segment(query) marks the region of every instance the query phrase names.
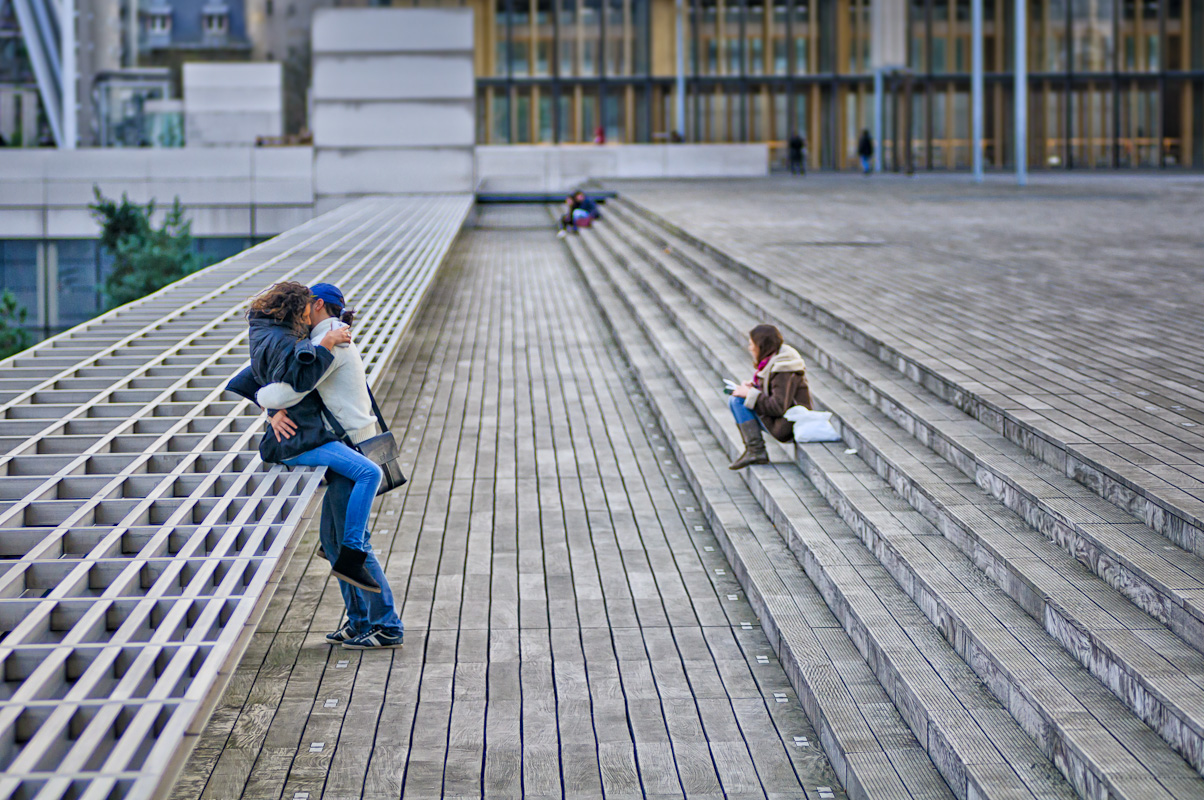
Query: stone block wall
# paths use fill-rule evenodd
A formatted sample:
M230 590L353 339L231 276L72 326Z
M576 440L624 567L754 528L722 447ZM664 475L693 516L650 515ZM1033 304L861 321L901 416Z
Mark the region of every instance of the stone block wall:
M311 122L314 136L315 195L319 212L336 206L350 198L370 194L400 194L434 192L471 192L474 188L474 123L473 18L472 9L392 8L322 9L315 14L313 28L313 80Z

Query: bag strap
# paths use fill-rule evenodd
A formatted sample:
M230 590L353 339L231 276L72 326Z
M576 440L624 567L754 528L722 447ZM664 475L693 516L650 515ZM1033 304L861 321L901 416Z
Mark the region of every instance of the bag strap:
M375 397L369 386L368 391L373 411L378 421L382 433L388 432L389 428L378 405Z
M328 425L338 438L340 440L346 440L347 436L345 430L326 406L323 402L321 405L321 412Z

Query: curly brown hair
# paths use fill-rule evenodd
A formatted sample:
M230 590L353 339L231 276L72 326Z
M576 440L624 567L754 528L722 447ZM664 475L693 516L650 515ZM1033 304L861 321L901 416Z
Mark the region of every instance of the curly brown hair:
M249 313L257 312L282 322L290 323L299 330L302 326L302 318L306 309L312 303L313 298L308 287L298 282L287 281L275 284L251 299Z

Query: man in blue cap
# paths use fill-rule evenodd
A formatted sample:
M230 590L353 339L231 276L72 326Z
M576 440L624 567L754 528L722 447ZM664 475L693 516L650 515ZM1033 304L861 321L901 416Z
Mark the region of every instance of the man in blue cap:
M356 471L328 455L305 461L303 456L283 462L290 465L327 465L327 491L323 501L319 537L327 559L331 561L347 609L348 621L340 630L326 636L327 640L348 649L388 649L402 646L403 625L395 609L392 594L380 564L368 542L365 524L377 484L367 480L362 492ZM315 387L323 405L342 427L351 446L380 433L368 388L362 360L353 342L335 348L334 359ZM351 325L354 313L346 309L343 294L336 286L324 283L311 286L310 337L322 337L334 329ZM241 374L228 387L268 409L288 409L306 397L287 384L275 383L247 392L248 387L237 387ZM277 434L288 439L296 430L285 410L273 415L270 421ZM353 504L357 509L354 538L348 535L349 510ZM348 455L366 461L359 453L336 442ZM347 569L348 556L358 557L353 569ZM375 470L379 481L379 468L367 461L367 466Z

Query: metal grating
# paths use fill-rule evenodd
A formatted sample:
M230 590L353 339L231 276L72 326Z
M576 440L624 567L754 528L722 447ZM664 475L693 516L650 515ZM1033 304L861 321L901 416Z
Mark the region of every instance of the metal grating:
M360 312L355 334L374 384L392 360L403 332L465 219L472 198L444 195L357 201L0 363L0 723L0 798L145 798L163 789L182 761L185 736L197 732L259 619L289 544L311 514L320 480L318 471L265 466L255 453L262 426L259 409L222 392L225 381L247 362L245 299L280 279L337 281Z

